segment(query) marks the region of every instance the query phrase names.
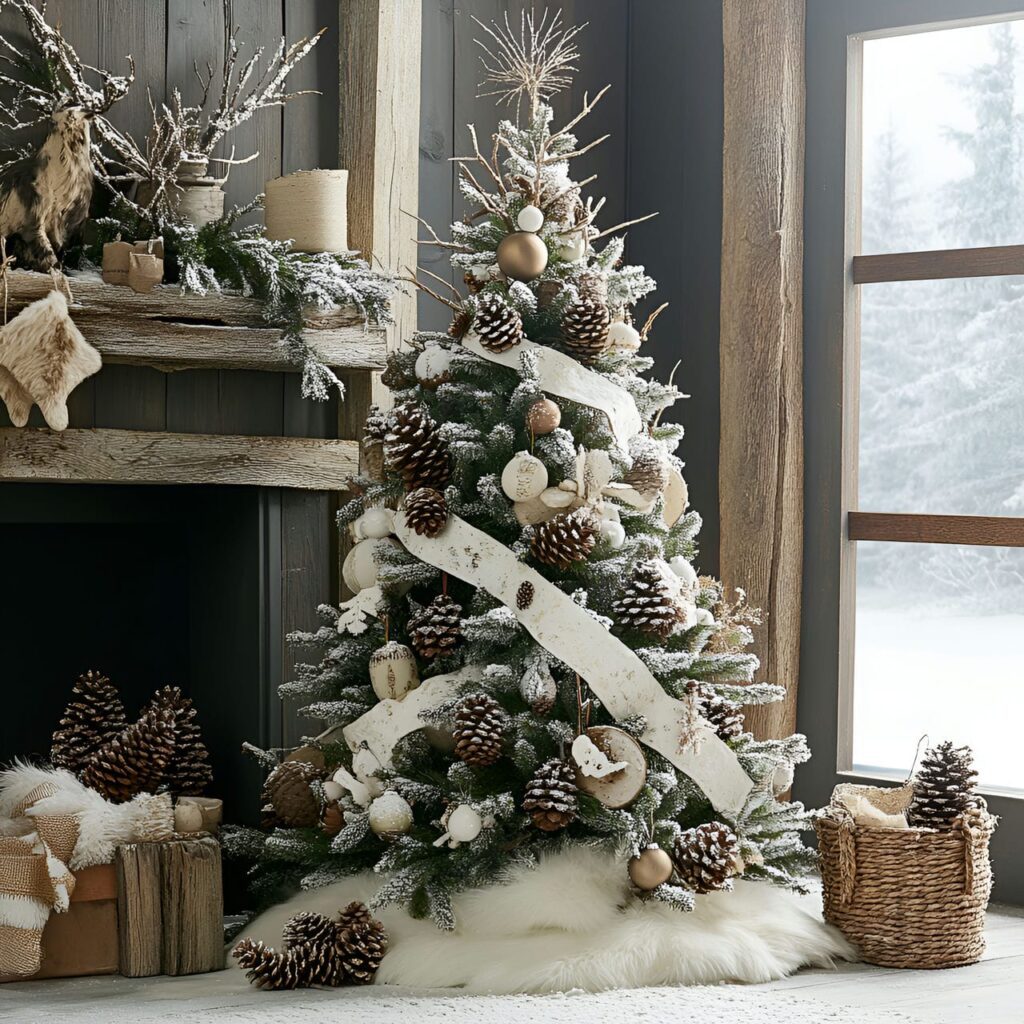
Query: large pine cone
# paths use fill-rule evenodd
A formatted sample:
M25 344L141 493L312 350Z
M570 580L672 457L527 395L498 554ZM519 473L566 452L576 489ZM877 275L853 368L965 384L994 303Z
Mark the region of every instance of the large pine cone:
M520 314L495 293L487 293L480 298L474 324L482 346L495 353L503 352L520 343L523 338L523 326Z
M673 859L677 873L684 885L699 894L731 888L731 877L737 873L739 854L739 840L729 826L716 820L686 830L680 835L674 846Z
M575 819L578 809L577 792L574 769L564 761L554 758L541 765L528 785L522 805L523 810L530 814L535 827L548 832L557 831L566 827Z
M453 714L454 725L455 753L463 762L475 767L483 767L493 764L500 758L502 750L502 739L506 718L505 712L499 703L487 694L472 694L464 697Z
M302 911L288 919L282 932L283 945L286 949L301 945L333 945L335 937L335 923L324 915L313 911Z
M144 713L134 725L130 726L94 754L81 773L82 782L112 802L126 802L139 793L156 793L162 788L174 755L174 718L171 712L153 709Z
M441 492L429 487L423 487L410 492L405 498L405 510L406 522L420 535L425 535L431 538L438 536L446 524L448 515L446 500Z
M573 563L587 559L596 544L598 533L597 524L592 512L584 507L571 512L563 512L536 526L531 545L531 553L539 561L566 571Z
M339 929L337 936L336 949L340 967L347 982L354 984L371 984L388 949L388 938L387 933L380 921L371 920L358 922Z
M425 410L413 404L407 404L394 409L389 417L384 444L387 465L402 476L408 491L425 486L441 491L450 480L449 456L447 443L439 436L436 425Z
M718 695L712 687L695 682L690 682L687 689L696 696L698 711L721 739L726 741L737 738L743 733L745 720L741 705Z
M668 483L670 472L669 460L662 446L652 439L643 435L639 435L630 443L631 455L633 460L631 468L624 476L624 481L646 498L660 493Z
M107 677L90 670L78 678L73 688L72 697L52 738L51 757L54 766L78 774L97 751L124 730L128 724L124 707L116 690Z
M420 656L429 660L452 652L461 640L461 623L462 607L446 595L439 595L419 612L410 616L408 626L411 644Z
M373 920L373 916L366 904L360 901L353 901L340 911L335 926L339 931L357 924L370 924Z
M562 316L562 332L564 345L571 355L586 365L594 362L610 347L609 337L610 315L607 305L601 300L584 298L568 307Z
M280 824L289 827L310 827L318 824L320 808L310 784L321 777L321 772L316 766L300 761L284 761L271 772L264 785L263 799L271 804Z
M324 915L309 910L295 915L286 922L282 935L284 948L291 952L296 962L299 976L303 984L340 985L343 980L343 974L335 946L336 940L336 927L334 922Z
M686 617L686 609L679 600L677 584L668 576L669 572L659 560L652 560L637 563L620 597L613 602L613 611L617 623L622 627L665 638L669 636Z
M212 771L209 764L209 754L203 742L196 711L190 698L185 697L179 687L166 686L156 693L144 711L168 712L173 722L174 755L165 777L166 788L174 795L200 795L212 781Z
M944 831L950 830L955 820L974 803L977 774L973 766L973 755L969 746L955 748L948 740L927 751L914 778L914 795L908 810L908 821L911 826L932 828Z

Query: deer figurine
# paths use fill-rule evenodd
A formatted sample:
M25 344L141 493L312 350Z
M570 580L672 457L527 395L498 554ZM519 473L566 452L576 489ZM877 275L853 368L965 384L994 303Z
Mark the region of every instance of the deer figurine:
M44 13L27 0L0 0L0 10L9 3L22 14L33 44L49 63L55 87L46 88L0 73L0 82L16 90L16 107L26 106L37 115L8 126L18 129L44 124L47 135L41 146L14 159L0 171L0 235L10 239L21 268L49 271L59 266L59 253L71 234L87 218L95 180L91 127L96 118L106 125L104 114L126 94L135 77L134 60L128 56L129 74L123 77L99 69L87 68L101 79L98 89L85 80L86 67L58 29L46 23ZM15 56L4 55L7 64L23 68L28 60L6 40L1 41Z

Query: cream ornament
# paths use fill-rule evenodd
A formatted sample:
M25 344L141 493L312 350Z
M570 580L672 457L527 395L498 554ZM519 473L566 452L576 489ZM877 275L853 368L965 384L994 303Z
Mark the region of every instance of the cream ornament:
M370 538L355 544L346 556L342 566L342 574L345 584L355 593L375 586L379 562L377 550L378 545L385 544L395 545L395 541L391 538L379 539Z
M325 800L329 803L334 803L342 798L346 791L342 785L331 779L323 782L322 787Z
M587 241L582 232L575 232L569 235L563 236L556 253L560 259L567 262L576 262L582 259L586 253Z
M393 790L387 790L371 802L368 813L369 827L374 834L381 838L394 838L409 831L413 823L412 807L400 794Z
M406 694L420 685L415 655L409 647L394 641L389 641L370 656L369 663L369 673L372 687L378 699L402 700Z
M419 354L416 360L414 370L416 378L425 388L434 389L450 379L450 368L453 358L451 350L438 345L429 345Z
M594 726L574 741L572 753L577 766L576 783L580 790L595 798L605 806L615 810L631 805L645 786L647 775L647 762L639 742L623 730L613 726Z
M669 528L673 527L683 515L688 505L688 490L685 480L677 467L672 465L669 471L669 480L662 493L663 499L663 517L666 524Z
M669 560L668 565L672 572L680 581L680 592L685 596L695 597L699 590L699 579L696 572L690 562L682 556L678 555Z
M379 586L375 585L357 592L351 599L340 604L337 631L342 634L359 635L367 630L371 621L377 618L377 609L384 596Z
M629 766L629 761L612 762L602 750L595 745L588 735L584 733L576 737L571 746L572 757L582 775L593 778L603 778L611 774L621 771Z
M606 518L602 518L599 525L599 534L604 543L606 543L611 550L618 550L622 548L626 538L626 533L624 528L619 521Z
M544 216L542 211L536 206L531 204L523 207L517 217L517 225L522 231L529 232L538 232L544 224Z
M608 336L610 347L613 351L626 352L636 352L641 346L642 340L640 334L633 325L622 321L615 321L609 327Z
M715 625L715 620L713 614L707 608L697 608L695 618L696 624L700 625L709 626Z
M331 781L350 793L355 803L361 807L368 807L372 799L383 794L383 786L374 776L368 775L365 780L358 779L343 766L337 769L332 777ZM323 735L317 739L324 739Z
M394 534L394 512L390 509L378 506L369 509L353 522L351 532L353 539L358 542L367 539L382 539Z
M447 844L450 849L454 849L463 843L470 842L479 836L485 825L484 818L469 804L460 804L448 809L442 818L442 826L446 831L432 844L437 847Z
M501 478L502 489L507 496L514 501L526 501L537 497L548 487L548 476L547 469L541 461L526 451L521 451L514 456L504 468Z

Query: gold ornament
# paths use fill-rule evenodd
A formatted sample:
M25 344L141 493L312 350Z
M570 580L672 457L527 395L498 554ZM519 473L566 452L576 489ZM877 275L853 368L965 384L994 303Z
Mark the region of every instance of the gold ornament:
M528 409L526 420L528 428L537 436L549 434L560 425L561 413L559 406L553 401L547 398L536 400Z
M539 276L546 268L548 261L548 251L545 244L538 235L530 232L516 231L504 237L497 247L497 260L499 268L508 278L521 281L529 281Z
M655 843L651 843L640 854L629 861L628 868L628 873L631 880L636 887L645 891L650 891L667 882L673 873L673 863L668 853L662 849Z

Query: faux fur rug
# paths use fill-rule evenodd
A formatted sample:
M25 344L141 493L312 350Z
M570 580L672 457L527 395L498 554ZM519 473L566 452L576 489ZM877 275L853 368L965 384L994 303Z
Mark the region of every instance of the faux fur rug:
M737 881L734 891L698 897L695 911L683 913L658 902L632 898L624 864L608 854L579 849L547 857L536 869L516 869L504 884L466 892L454 900L458 929L442 933L431 921L418 921L392 907L378 913L389 933L391 943L376 982L420 989L454 987L477 993L541 993L673 985L706 985L725 981L764 982L784 977L802 966L827 966L837 959L853 959L853 951L839 933L805 910L796 896L762 883ZM368 900L382 883L378 876L364 875L325 888L302 893L257 918L241 934L279 947L284 922L299 910L315 910L331 916L353 899Z

